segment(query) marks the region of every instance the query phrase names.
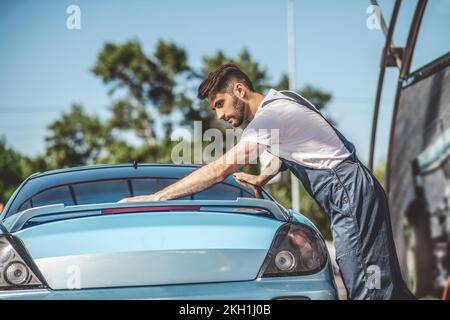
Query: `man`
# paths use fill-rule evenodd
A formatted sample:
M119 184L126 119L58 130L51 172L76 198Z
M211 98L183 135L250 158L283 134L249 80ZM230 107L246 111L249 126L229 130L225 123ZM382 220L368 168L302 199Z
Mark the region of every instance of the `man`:
M238 144L217 160L200 168L177 182L152 195L122 199L121 202L147 201L160 201L174 199L198 192L220 182L263 153L271 155L270 165L258 176L236 173L235 178L241 183L262 186L281 170L289 169L300 179L308 192L321 206L330 218L336 251L336 259L350 299L410 299L414 297L403 282L396 254L391 228L387 200L382 187L367 168L357 158L354 146L337 130L328 122L312 104L294 92L270 90L266 96L256 93L248 77L236 65L226 64L209 74L198 89L198 98L208 99L218 118L224 120L237 127L244 123L248 124Z

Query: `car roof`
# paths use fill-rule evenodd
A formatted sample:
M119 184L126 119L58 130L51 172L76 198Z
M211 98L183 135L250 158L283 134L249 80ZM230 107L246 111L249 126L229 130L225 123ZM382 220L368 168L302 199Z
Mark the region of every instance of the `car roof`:
M79 173L83 171L95 170L102 169L118 169L131 170L129 169L137 170L141 168L159 168L166 172L178 167L182 170L188 170L194 168L198 168L201 166L197 164L179 164L139 163L132 164L101 164L81 166L65 168L53 170L42 172L38 172L30 176L29 179L31 179L58 174L68 174ZM171 168L168 170L166 169Z

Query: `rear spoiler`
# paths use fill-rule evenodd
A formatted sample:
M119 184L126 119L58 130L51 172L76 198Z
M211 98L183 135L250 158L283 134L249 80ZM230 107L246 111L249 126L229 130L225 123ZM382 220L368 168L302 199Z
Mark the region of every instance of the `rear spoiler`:
M178 200L147 202L125 203L112 203L66 206L62 204L57 204L27 209L11 216L3 221L4 227L11 233L21 230L26 223L30 220L37 217L49 217L63 214L70 218L96 216L104 214L130 213L154 211L177 211L190 210L194 211L203 208L211 209L215 211L219 208L247 208L260 209L268 211L272 214L275 219L282 221L291 221L291 214L279 204L269 200L245 198L237 198L237 200Z

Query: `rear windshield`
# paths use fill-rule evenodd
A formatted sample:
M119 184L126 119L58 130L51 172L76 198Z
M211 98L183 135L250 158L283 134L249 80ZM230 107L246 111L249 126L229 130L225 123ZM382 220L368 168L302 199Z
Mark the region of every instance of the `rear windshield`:
M70 184L53 187L39 192L22 203L17 211L18 212L29 208L55 204L74 205L109 203L116 202L126 197L152 194L177 181L177 179L169 178L134 178L132 179L122 179L95 181ZM255 198L254 194L235 186L224 183L219 183L205 190L190 196L180 198L177 200L235 200L239 197Z

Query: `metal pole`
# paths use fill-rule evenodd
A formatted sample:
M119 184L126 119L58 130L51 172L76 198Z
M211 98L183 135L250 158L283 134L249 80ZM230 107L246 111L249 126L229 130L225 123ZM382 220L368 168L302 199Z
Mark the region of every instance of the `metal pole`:
M374 159L374 155L376 140L378 121L379 110L385 74L387 57L390 49L394 47L392 41L393 34L395 27L397 18L401 4L401 0L396 0L393 11L388 30L385 30L386 26L383 16L380 12L381 22L382 26L386 36L385 46L383 50L380 66L380 71L375 102L373 114L372 130L371 134L370 149L368 166L371 171L373 171ZM378 5L377 1L373 0L371 4Z
M398 110L403 82L409 73L411 61L413 55L418 34L424 13L427 4L427 0L419 0L417 3L414 15L412 20L404 53L402 61L402 65L397 83L397 87L395 97L390 132L386 176L386 183L385 188L390 200L391 196L390 193L391 185L391 174L392 160L393 146L395 142L395 134Z
M288 47L289 81L289 90L294 91L296 90L295 65L295 48L294 25L294 0L288 0ZM299 182L296 176L291 172L291 189L292 209L296 211L300 211L300 191Z

